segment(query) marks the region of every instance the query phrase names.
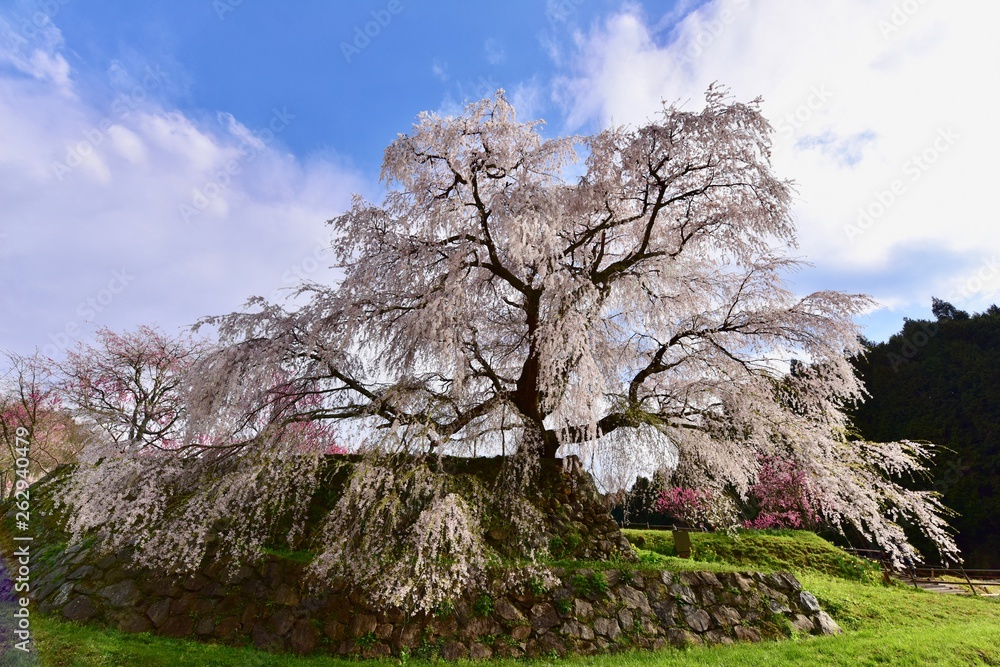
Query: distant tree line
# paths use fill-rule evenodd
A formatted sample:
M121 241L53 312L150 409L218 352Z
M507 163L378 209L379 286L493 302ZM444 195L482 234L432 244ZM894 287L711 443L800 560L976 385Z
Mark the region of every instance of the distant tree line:
M957 541L969 567L1000 568L1000 308L993 304L984 312L971 315L935 297L932 307L933 320L905 320L902 330L883 343L864 342L869 351L852 359L871 397L854 411L853 418L860 437L883 442L904 439L931 441L941 447L930 468L928 477L907 482L910 488L942 492L945 505L959 513L950 523L958 531Z

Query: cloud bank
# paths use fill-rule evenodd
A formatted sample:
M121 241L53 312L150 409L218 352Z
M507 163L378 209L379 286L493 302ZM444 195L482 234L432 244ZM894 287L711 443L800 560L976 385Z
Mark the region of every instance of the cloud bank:
M791 3L780 0L718 0L704 4L680 18L649 16L633 5L574 35L575 55L553 87L572 131L593 122L640 124L657 113L664 100L696 108L712 81L728 86L736 98L744 101L763 96L762 110L775 126L773 160L778 172L797 181L800 252L818 268L803 279L805 287L846 288L859 275L867 276L866 290L888 308L929 310L930 295L954 299L957 305L978 309L996 300L1000 291L1000 270L983 280L1000 249L1000 231L991 194L1000 172L996 159L1000 137L992 102L996 95L991 80L1000 69L1000 49L993 33L1000 20L1000 3L966 1L949 3L909 0L892 4L855 0L820 3ZM826 285L809 284L821 275ZM909 262L931 262L914 268Z
M103 324L119 329L152 322L170 329L193 323L198 317L237 309L253 293L282 298L277 288L294 286L301 279L331 279L325 252L328 230L323 222L347 207L351 193L371 187L334 159L301 159L282 149L281 133L295 122L294 110L275 107L264 125L250 128L226 112L195 118L171 106L161 93L175 74L154 64L128 72L118 63L109 69L108 91L87 91L78 82L58 29L50 23L32 31L31 39L6 22L0 24L0 267L4 284L0 347L28 352L37 347L53 357Z

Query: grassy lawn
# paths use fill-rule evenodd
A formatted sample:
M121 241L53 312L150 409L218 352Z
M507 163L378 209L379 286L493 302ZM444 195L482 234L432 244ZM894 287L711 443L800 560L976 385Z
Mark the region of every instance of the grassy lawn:
M851 563L851 557L811 534L746 535L736 540L723 536L697 536L693 555L712 559L704 561L686 561L669 556L673 544L649 539L643 531L646 564L689 569L791 570L847 632L837 637L796 637L787 641L682 650L675 649L553 661L567 667L594 665L613 667L643 667L647 665L942 665L1000 665L1000 600L933 594L901 586L885 586L869 575L866 564ZM119 666L207 667L252 666L325 667L359 662L323 657L304 658L263 653L251 649L218 646L121 633L36 617L34 623L42 666ZM403 665L398 658L380 664ZM635 531L629 531L631 540L641 536ZM532 664L543 665L554 662L539 660ZM421 664L411 659L406 664Z
M638 546L645 562L656 562L646 552L674 558L661 562L671 569L753 570L770 571L781 570L795 573L816 572L850 580L876 584L882 580L881 570L872 562L852 556L811 532L790 530L741 532L734 536L718 533L691 533L691 560L677 558L671 532L626 529L622 531L633 545Z

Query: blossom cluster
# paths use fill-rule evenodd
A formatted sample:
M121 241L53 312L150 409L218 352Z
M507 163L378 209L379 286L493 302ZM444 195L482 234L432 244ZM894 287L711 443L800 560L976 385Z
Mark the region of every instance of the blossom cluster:
M819 524L820 518L813 506L812 495L806 475L792 460L772 457L763 458L756 483L751 490L751 495L759 506L759 512L756 517L743 523L744 528L761 530L790 528L794 529L811 528Z

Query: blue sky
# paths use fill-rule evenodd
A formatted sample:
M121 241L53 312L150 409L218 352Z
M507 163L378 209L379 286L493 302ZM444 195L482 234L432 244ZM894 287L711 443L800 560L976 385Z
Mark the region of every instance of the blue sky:
M128 91L148 66L165 73L166 84L149 92L159 104L210 122L219 110L227 112L252 129L267 124L273 108L288 109L296 119L281 136L282 145L299 156L318 155L346 160L353 167L377 178L383 147L412 124L418 111L439 109L490 95L499 87L511 88L553 75L548 48L572 37L573 26L586 25L618 7L617 3L588 0L504 4L451 2L419 3L413 1L337 3L310 1L293 4L231 0L182 0L170 3L85 2L50 0L62 8L51 17L65 41L66 59L88 88L86 97L108 101ZM559 117L559 107L540 96L536 110L543 116ZM39 7L43 2L24 2L21 8Z
M872 294L881 307L859 319L870 339L884 340L908 318L928 317L932 294L974 311L998 300L1000 233L992 192L999 177L993 82L1000 67L1000 49L991 31L1000 18L1000 3L851 0L795 4L779 0L636 2L580 0L492 3L385 1L344 3L249 0L182 0L135 3L73 0L0 0L0 277L4 282L0 348L28 352L37 346L53 357L103 324L119 330L153 322L169 330L236 309L253 293L276 298L300 279L332 280L324 252L326 220L345 210L354 192L378 199L381 150L423 110L458 114L465 103L504 88L524 119L545 118L547 135L586 133L613 123L640 123L654 115L664 99L697 107L708 84L718 80L744 101L763 95L763 110L775 126L774 167L798 184L799 254L815 266L792 277L795 290L837 289Z

